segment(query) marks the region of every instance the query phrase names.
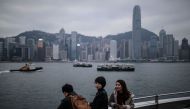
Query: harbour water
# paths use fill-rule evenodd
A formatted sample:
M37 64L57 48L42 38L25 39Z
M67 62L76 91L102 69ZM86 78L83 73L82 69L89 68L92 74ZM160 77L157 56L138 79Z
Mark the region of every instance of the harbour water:
M134 63L135 67L135 72L102 72L96 70L97 65L102 63L93 63L93 68L87 68L73 67L71 63L35 63L36 66L40 66L44 68L42 71L32 72L33 73L11 72L7 71L11 69L16 69L25 64L23 63L0 63L0 109L54 109L60 104L60 100L64 97L61 91L62 84L69 83L73 85L76 92L86 97L89 102L92 101L95 95L96 91L94 83L94 79L98 76L103 76L107 79L107 84L105 88L110 96L114 88L116 80L121 79L125 80L130 91L132 91L135 95L135 97L145 96L150 95L164 93L169 93L173 92L190 90L190 63Z

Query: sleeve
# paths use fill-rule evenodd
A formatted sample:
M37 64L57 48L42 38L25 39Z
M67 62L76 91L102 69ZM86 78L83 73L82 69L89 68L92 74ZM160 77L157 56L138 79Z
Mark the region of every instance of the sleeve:
M95 100L89 105L93 108L91 109L107 109L108 101L108 99L107 94L100 93L102 94L97 94L97 97L96 95Z
M127 104L122 106L128 109L133 109L134 108L134 104L133 99L132 97L129 97L126 102L126 103Z
M57 109L69 109L69 105L68 101L64 100L62 100L60 105L59 105Z
M114 98L114 94L112 93L109 99L109 104L108 102L109 106L113 107L114 105L115 103L116 105Z

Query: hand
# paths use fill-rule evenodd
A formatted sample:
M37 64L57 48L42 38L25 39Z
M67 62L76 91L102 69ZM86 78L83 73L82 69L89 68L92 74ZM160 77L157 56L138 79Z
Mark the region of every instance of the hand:
M131 106L129 105L119 105L119 109L131 109Z
M113 106L113 108L118 108L120 106L118 104L114 103Z

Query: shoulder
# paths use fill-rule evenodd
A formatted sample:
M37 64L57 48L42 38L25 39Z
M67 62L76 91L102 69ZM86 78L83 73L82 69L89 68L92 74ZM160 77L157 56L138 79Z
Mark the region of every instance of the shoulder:
M70 102L70 98L68 97L64 98L62 101L61 99L61 103L65 104L66 103Z
M104 89L100 91L98 91L98 94L103 95L107 95L107 93L105 89Z

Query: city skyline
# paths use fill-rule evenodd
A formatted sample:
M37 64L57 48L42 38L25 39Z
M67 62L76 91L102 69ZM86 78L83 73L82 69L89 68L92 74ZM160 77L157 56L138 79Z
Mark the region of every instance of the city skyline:
M25 31L34 30L40 30L52 33L57 33L59 29L63 27L67 33L71 33L71 31L76 31L83 34L93 36L105 36L109 34L116 34L133 30L132 29L132 11L134 6L138 4L141 8L142 14L142 27L154 32L158 35L159 31L163 28L169 34L173 34L177 40L181 40L185 37L190 41L190 35L189 31L190 25L190 14L188 13L190 1L186 0L177 0L167 1L163 0L159 1L153 0L147 0L141 1L137 0L129 1L123 0L115 1L111 1L105 0L100 2L96 1L60 1L56 1L47 0L45 1L41 0L37 2L31 1L24 1L20 0L16 1L6 0L2 0L0 4L0 37L4 37L15 36Z

